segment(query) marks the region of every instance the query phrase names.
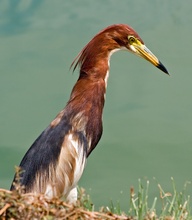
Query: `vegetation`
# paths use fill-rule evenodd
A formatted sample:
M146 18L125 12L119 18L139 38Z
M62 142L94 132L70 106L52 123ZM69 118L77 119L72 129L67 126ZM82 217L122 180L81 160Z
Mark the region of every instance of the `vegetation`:
M192 219L190 204L190 197L185 195L188 183L186 183L182 192L178 193L174 182L172 178L173 194L169 193L165 193L160 184L158 184L160 195L160 199L162 208L160 213L157 213L156 209L157 205L157 198L154 198L151 208L148 205L148 200L149 182L147 181L145 188L139 179L139 187L137 195L134 191L134 187L130 189L130 207L128 213L122 212L119 205L115 206L111 203L110 207L103 207L98 211L94 211L94 207L88 195L86 195L84 190L80 188L77 204L74 205L68 204L61 199L60 198L49 200L42 195L35 196L31 194L23 194L23 188L15 184L16 190L12 192L4 189L0 189L0 219L4 220L8 219L13 220L17 219L21 220L36 219L48 220L57 219L67 219L71 220L80 219L107 219L111 220L115 219L124 220L124 219L131 220L185 220Z

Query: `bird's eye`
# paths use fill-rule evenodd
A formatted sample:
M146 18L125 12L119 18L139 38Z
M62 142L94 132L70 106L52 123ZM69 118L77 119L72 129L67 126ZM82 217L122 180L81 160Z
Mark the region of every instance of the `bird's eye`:
M128 39L130 44L132 44L136 42L136 38L132 36L129 36Z

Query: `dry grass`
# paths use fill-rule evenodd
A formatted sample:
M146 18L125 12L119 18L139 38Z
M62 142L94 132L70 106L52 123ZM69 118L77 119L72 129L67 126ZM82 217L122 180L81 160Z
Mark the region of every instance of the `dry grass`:
M4 189L0 189L0 219L4 220L8 219L13 220L18 219L22 220L33 219L45 219L49 220L54 219L94 219L123 219L121 220L127 219L131 219L124 215L119 216L110 212L102 212L90 211L85 207L87 203L85 194L81 191L80 195L81 195L76 205L67 204L61 199L54 199L50 200L46 199L43 195L36 196L29 194L22 194L20 189L13 192Z
M74 205L66 203L62 198L55 198L50 200L43 195L24 194L23 191L23 187L18 184L19 180L19 173L21 172L19 168L16 168L16 177L15 190L11 191L3 189L0 189L0 220L8 220L6 219L14 220L43 219L41 220L64 219L68 219L72 220L81 219L112 219L131 219L123 215L119 216L119 215L111 213L110 211L105 211L99 212L93 211L93 206L90 199L88 195L86 195L84 190L82 189L79 190L79 197L77 203Z

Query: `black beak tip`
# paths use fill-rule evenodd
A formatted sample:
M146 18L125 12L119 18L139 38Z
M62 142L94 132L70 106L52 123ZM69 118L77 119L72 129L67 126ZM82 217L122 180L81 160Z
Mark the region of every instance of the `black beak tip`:
M171 75L169 73L163 64L159 61L159 65L158 63L157 68L158 68L162 71L168 75Z

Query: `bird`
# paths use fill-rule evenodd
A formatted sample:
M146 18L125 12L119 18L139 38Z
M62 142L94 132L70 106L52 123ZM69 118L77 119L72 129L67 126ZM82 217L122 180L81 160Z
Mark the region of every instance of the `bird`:
M64 197L67 202L71 203L75 203L78 197L77 188L78 183L83 173L87 159L98 143L102 135L103 130L102 119L102 115L104 106L110 66L110 58L113 53L122 50L126 50L148 61L165 73L169 75L168 71L160 61L147 47L144 42L133 28L126 24L114 24L105 28L95 35L91 40L80 52L71 64L73 71L78 67L79 71L79 76L71 92L69 100L65 106L33 143L24 156L19 166L22 171L19 175L19 181L15 175L10 190L14 191L17 180L24 189L24 193L31 193L35 195L42 194L49 198Z

